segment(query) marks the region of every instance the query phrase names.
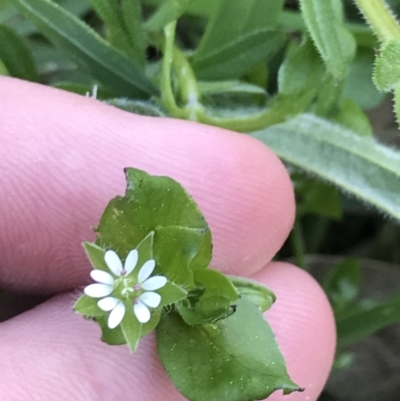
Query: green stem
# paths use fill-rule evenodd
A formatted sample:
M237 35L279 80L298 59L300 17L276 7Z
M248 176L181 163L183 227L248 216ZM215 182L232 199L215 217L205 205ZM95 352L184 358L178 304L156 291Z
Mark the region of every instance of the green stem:
M400 27L394 16L390 10L388 5L382 0L354 0L357 6L381 42L385 42L391 40L400 40Z
M171 72L174 54L174 41L175 37L176 21L173 21L167 25L164 29L165 38L164 47L162 67L161 86L162 100L164 105L168 111L173 117L180 118L186 118L186 113L177 105L172 88L171 81Z
M306 254L304 237L302 227L298 220L297 220L290 236L290 239L295 259L296 265L306 270L307 270L307 266L305 258L305 254Z

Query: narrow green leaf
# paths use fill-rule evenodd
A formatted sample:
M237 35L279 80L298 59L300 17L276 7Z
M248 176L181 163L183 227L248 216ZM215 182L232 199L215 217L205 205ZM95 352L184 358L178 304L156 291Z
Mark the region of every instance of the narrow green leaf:
M136 59L140 65L145 65L146 51L146 43L144 31L142 22L140 0L122 0L121 3L122 14L132 50L132 54L136 55Z
M299 216L306 214L315 214L335 219L340 219L342 216L342 211L340 194L337 188L329 184L301 175L297 177L292 175L295 185L297 205L297 212Z
M164 1L159 8L146 23L146 29L150 31L160 31L169 23L176 20L184 13L188 6L193 0L164 0Z
M277 26L278 18L283 6L283 0L248 0L244 2L240 0L223 0L219 1L215 1L216 5L204 35L197 49L195 58L204 58L208 54L213 52L218 48L224 48L230 43L259 30L267 28L271 30Z
M132 309L131 308L127 308L126 312L121 324L122 331L131 352L131 353L135 353L141 337L141 333L142 325L137 319Z
M272 57L275 53L282 45L285 39L285 34L268 28L253 31L238 38L234 39L219 47L214 48L207 52L195 53L193 60L193 67L199 79L207 80L230 79L235 79L239 78L245 74L261 61L265 61Z
M361 282L361 269L360 262L355 258L346 258L329 270L323 281L323 286L331 302L336 313L340 313L345 308L353 301L355 300L359 293Z
M374 72L373 75L373 79L376 86L379 90L386 92L391 90L395 88L400 82L400 41L393 40L385 43L382 47L379 54L376 59Z
M368 309L360 310L353 313L344 315L342 318L339 317L336 322L337 326L338 340L338 346L341 347L349 345L360 340L389 325L400 322L400 296L397 295Z
M343 18L340 8L341 4L341 0L300 0L302 14L308 30L330 73L337 79L343 79L348 65L355 55L356 45L355 39L349 31L344 25Z
M11 76L30 81L38 81L38 74L32 54L27 44L25 43L23 38L18 35L14 30L4 25L0 25L0 58L3 62Z
M103 39L77 18L49 0L11 0L25 16L31 20L45 36L56 45L62 48L73 58L91 72L93 76L116 93L122 96L137 97L147 97L157 93L156 88L147 78L141 68L130 60L122 53L108 44Z
M306 89L319 89L325 73L324 67L313 45L309 39L307 39L298 47L291 47L286 58L279 69L278 78L279 93L285 95L290 95L295 94Z
M305 114L280 125L276 125L260 131L254 132L252 136L259 139L267 145L285 161L337 187L394 218L400 221L400 205L399 201L400 185L400 153L376 142L373 138L360 136L344 128L312 115Z
M99 324L102 331L102 335L101 340L109 345L121 345L126 344L126 340L122 330L121 324L114 329L110 329L107 324L108 317L109 316L105 315L95 319L95 321Z
M345 99L339 112L335 118L335 121L349 129L357 133L362 136L372 136L372 127L370 122L367 116L359 106L353 100L349 99Z
M288 378L284 361L276 343L272 332L257 306L249 301L239 300L236 313L226 319L219 321L217 325L189 326L175 313L164 314L157 328L157 343L159 356L164 367L175 386L185 397L193 401L251 401L265 398L278 389L283 389L286 395L300 388Z
M261 312L265 312L267 310L271 308L276 299L275 295L272 291L256 282L252 280L247 279L235 276L229 276L230 279L239 292L241 297L253 303L258 306Z

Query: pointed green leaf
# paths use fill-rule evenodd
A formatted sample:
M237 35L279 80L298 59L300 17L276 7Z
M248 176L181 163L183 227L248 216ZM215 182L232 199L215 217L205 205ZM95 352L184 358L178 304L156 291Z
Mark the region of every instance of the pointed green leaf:
M308 173L336 186L343 191L360 199L368 205L373 206L395 219L400 220L400 205L399 201L400 185L400 152L380 144L370 137L363 137L339 126L317 117L305 114L284 123L267 128L253 133L252 136L259 139L267 145L285 161Z
M350 99L345 99L338 114L335 116L335 121L349 129L357 133L362 136L372 136L372 129L371 124L367 116L361 108L357 103Z
M86 295L82 295L75 304L73 310L74 308L74 311L84 316L91 317L98 317L106 314L105 313L105 312L100 309L97 304L98 300L87 296Z
M160 31L169 23L178 19L184 13L188 6L193 0L164 0L164 1L159 8L151 17L146 23L146 29L150 31Z
M261 312L265 312L267 310L271 308L276 299L275 295L272 291L255 281L235 276L228 276L231 281L238 291L241 297L246 300L251 302L258 306Z
M141 333L142 325L137 319L133 312L130 308L127 308L125 315L121 323L121 327L127 344L128 344L131 353L135 353L141 337Z
M374 306L367 309L363 308L352 313L346 314L342 317L338 317L337 322L338 344L341 348L363 339L369 336L375 332L389 325L400 322L400 295L396 295Z
M340 0L300 0L302 14L308 30L317 48L326 64L328 71L337 79L344 79L346 71L348 65L355 55L356 45L355 39L345 26L344 26Z
M285 95L290 95L295 94L306 89L319 89L325 73L325 69L313 45L309 39L306 39L301 45L297 47L293 45L290 49L286 58L279 69L278 77L279 93Z
M17 34L14 30L4 25L0 25L0 58L6 67L11 76L30 81L38 81L38 74L32 54L28 46L24 41L24 39Z
M393 40L385 43L382 47L379 54L376 59L374 72L373 75L373 79L376 86L379 90L387 92L395 88L400 82L400 41Z
M193 327L186 325L176 313L165 314L157 327L157 343L159 356L164 367L174 384L185 397L193 401L207 401L211 400L226 401L251 401L265 398L278 389L283 389L286 394L300 389L290 380L287 374L284 360L275 341L272 331L256 305L244 300L239 300L236 313L215 325L206 325Z
M244 75L260 62L265 61L272 57L284 43L285 37L283 33L266 28L253 31L236 39L233 39L224 45L203 53L195 53L193 60L193 67L198 78L204 80L237 79Z
M48 39L63 49L79 63L89 70L95 78L121 96L138 97L148 97L157 93L156 87L146 78L143 70L118 50L112 47L80 20L49 0L11 0L27 18L31 20Z

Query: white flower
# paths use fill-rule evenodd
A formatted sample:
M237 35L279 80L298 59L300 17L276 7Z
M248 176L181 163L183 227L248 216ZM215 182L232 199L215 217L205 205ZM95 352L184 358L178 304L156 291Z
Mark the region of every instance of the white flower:
M151 317L150 308L157 308L160 304L161 300L161 296L154 291L163 287L167 282L167 278L163 276L156 276L150 277L155 267L155 260L152 259L145 262L138 273L137 279L131 274L137 265L138 259L138 251L135 249L130 251L125 261L124 267L116 252L111 250L107 251L104 258L109 269L112 274L102 270L96 269L91 271L90 276L97 283L86 286L83 292L88 296L94 298L102 298L97 303L100 309L110 313L108 319L108 328L113 329L121 323L125 315L126 305L132 303L134 313L140 323L145 323L149 321Z

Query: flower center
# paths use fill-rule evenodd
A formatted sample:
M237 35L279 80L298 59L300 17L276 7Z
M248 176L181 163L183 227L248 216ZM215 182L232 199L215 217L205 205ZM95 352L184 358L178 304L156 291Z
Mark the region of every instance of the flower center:
M142 290L140 285L141 284L137 283L137 279L130 277L124 277L121 271L121 277L115 281L114 288L114 290L127 300L130 299L132 300L139 295Z

